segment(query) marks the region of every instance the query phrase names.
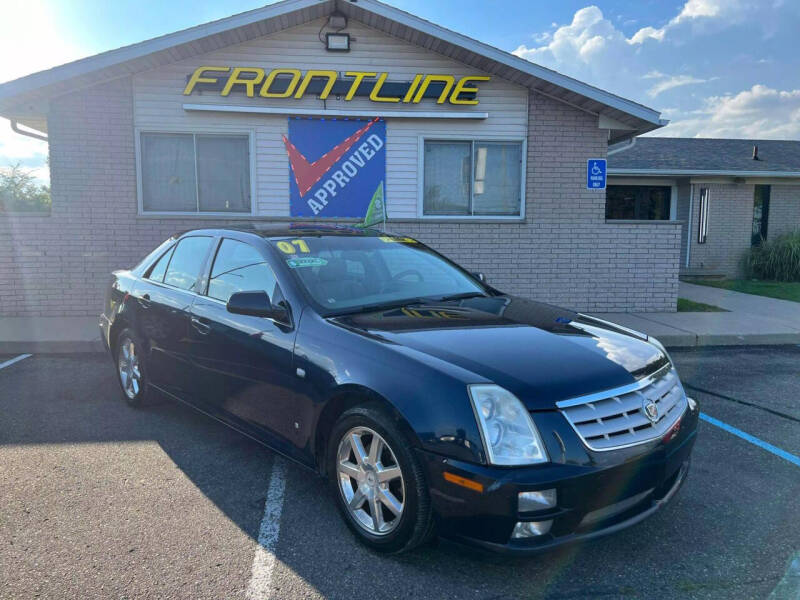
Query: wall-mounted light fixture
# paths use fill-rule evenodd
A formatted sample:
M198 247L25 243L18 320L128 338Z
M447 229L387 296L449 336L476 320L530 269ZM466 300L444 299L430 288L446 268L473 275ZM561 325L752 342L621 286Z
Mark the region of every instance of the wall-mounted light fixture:
M350 51L350 35L346 33L326 33L326 48L328 51L345 52Z

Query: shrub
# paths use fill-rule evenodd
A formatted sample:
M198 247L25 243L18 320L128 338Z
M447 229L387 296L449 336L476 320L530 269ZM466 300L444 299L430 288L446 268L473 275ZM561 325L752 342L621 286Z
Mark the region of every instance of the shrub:
M789 281L800 282L800 230L780 236L770 241L765 241L761 245L753 247L745 254L743 261L746 275L751 278L781 281Z

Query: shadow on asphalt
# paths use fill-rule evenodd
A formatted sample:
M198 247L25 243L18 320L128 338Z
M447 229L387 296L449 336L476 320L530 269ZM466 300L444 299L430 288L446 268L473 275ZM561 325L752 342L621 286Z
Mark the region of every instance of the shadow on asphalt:
M800 494L799 472L707 425L702 426L689 479L670 505L640 525L607 538L526 559L504 557L443 542L406 555L390 557L376 555L356 543L340 518L325 483L311 472L293 464L289 466L274 580L276 587L298 580L325 597L353 597L368 589L370 596L487 598L512 597L584 598L589 597L765 597L780 579L786 558L796 551L800 537L794 501ZM17 365L13 378L2 372L0 444L75 444L93 442L154 441L214 505L252 539L257 539L273 453L253 441L176 402L161 397L142 409L130 409L121 399L112 364L105 355L34 357ZM753 504L752 500L761 489L775 490L776 496ZM687 369L699 373L699 365Z

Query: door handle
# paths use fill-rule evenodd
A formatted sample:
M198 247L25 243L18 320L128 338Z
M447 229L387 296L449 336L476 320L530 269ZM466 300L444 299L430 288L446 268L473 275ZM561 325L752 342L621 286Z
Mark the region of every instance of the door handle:
M210 324L204 323L198 318L193 316L191 319L191 324L200 334L205 335L209 333L211 329Z
M139 297L137 299L138 303L144 308L148 308L151 306L151 302L150 295L146 293Z

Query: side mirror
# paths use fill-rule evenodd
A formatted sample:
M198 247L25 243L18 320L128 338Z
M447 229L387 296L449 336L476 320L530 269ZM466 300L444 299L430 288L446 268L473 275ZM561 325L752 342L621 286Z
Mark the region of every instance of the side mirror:
M286 309L282 306L272 304L267 293L263 291L245 291L232 294L226 305L227 311L231 313L259 317L271 318L277 321L288 322L288 314Z
M484 273L482 272L472 272L471 274L477 279L483 283L487 283L487 279Z

